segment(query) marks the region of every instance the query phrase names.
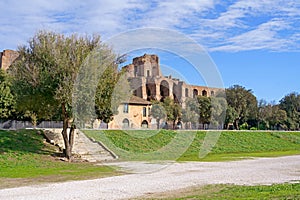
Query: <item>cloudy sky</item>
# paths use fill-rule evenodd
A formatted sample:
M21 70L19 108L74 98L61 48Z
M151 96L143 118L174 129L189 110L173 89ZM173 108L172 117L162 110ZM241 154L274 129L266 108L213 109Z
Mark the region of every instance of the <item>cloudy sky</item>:
M21 0L0 0L1 4L0 21L0 51L7 49L16 49L18 45L25 44L34 33L41 29L51 30L67 34L74 33L81 33L86 34L99 33L105 41L119 34L130 30L144 28L161 28L176 31L195 41L207 51L220 73L225 87L237 84L244 86L248 89L252 89L258 99L262 99L279 101L285 95L293 91L300 92L300 82L298 77L300 73L300 0L187 0L159 0L155 1L127 0L88 0L84 1L74 0ZM161 57L162 64L175 68L185 63ZM139 50L138 53L153 53L172 58L169 54L153 49L148 51ZM180 73L189 78L189 71ZM190 80L192 84L197 84L197 80Z

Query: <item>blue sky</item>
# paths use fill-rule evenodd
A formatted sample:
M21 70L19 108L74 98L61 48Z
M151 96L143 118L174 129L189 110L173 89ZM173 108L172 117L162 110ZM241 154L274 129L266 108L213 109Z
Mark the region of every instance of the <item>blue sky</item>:
M46 29L69 34L75 32L85 34L99 33L105 41L114 36L129 30L149 27L173 30L183 34L198 43L209 55L216 66L222 78L225 87L237 84L244 86L248 89L252 89L257 98L269 101L278 101L285 95L291 92L300 92L300 86L298 77L300 73L300 0L294 0L191 0L187 1L177 0L159 0L155 1L127 0L88 0L84 1L74 0L36 0L12 0L8 1L0 0L2 7L0 14L0 51L7 49L16 49L18 45L25 44L32 35L39 29ZM178 74L188 82L195 84L206 84L200 77L193 78L194 73L187 67L189 63L178 55L158 49L145 49L129 53L129 59L138 53L157 53L161 58L162 66L170 71L175 71L174 75ZM179 68L184 69L177 74ZM144 38L137 38L142 42Z

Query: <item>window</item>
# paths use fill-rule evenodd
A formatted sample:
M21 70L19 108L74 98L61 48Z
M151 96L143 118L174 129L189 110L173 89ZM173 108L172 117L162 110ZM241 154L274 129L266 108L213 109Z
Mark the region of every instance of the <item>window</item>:
M146 117L147 115L147 108L145 107L143 107L143 117Z
M123 113L128 113L129 108L127 103L125 103L124 106Z
M136 77L138 72L137 66L134 66L134 77Z
M187 87L185 90L185 97L188 97L189 95L189 93L188 95L189 91Z
M150 77L150 70L147 70L147 77Z
M193 98L196 98L198 95L198 91L199 90L195 89L193 91Z

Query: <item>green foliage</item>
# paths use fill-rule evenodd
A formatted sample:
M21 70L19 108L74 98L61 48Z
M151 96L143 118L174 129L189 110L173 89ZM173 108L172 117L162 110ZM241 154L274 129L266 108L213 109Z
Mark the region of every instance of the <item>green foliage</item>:
M5 71L2 69L0 69L0 119L7 119L12 117L15 112L15 99L14 94L13 96L10 86L11 88L11 83L9 78Z
M166 118L167 115L162 103L158 101L152 101L151 115L155 120L156 118L157 128L158 130L159 128L161 118L162 119Z
M30 40L28 45L21 46L18 51L20 56L18 60L10 67L10 73L13 78L13 88L16 95L17 108L20 112L27 113L31 116L33 121L44 119L52 119L60 114L63 121L63 129L62 133L64 140L66 156L70 160L72 150L74 135L75 124L71 125L70 133L67 133L67 129L70 123L79 116L87 120L95 108L91 106L85 106L84 104L94 103L94 95L88 95L100 83L97 74L115 64L115 56L107 46L103 45L100 41L100 36L94 35L91 37L83 37L75 34L68 36L54 32L40 31ZM81 84L81 88L75 90L74 84L77 79L77 86ZM77 114L73 113L73 107L75 103ZM90 84L84 84L86 80L91 80ZM87 65L92 68L81 69ZM76 78L80 75L81 81ZM72 102L76 99L76 103Z
M198 107L196 99L192 98L187 98L185 103L186 105L184 109L182 111L182 121L186 123L186 127L187 129L191 129L193 125L195 127L199 120L199 114Z
M286 112L287 117L286 124L288 129L291 130L299 130L300 128L300 95L296 93L292 93L287 95L282 99L280 101L279 107Z
M259 120L262 124L264 126L260 128L265 129L273 129L273 130L281 128L285 128L285 124L287 119L287 115L285 110L280 109L279 105L272 104L268 104L262 101L261 100L259 107Z
M211 106L211 101L210 97L202 96L197 96L198 107L199 121L203 126L204 129L204 124L208 124L210 123L211 115L211 110L212 104Z
M13 89L16 94L17 106L18 110L22 112L29 112L34 114L39 119L50 119L58 113L60 113L61 106L64 105L67 112L63 117L72 118L71 108L72 102L73 85L80 67L85 59L91 51L99 45L100 41L100 37L96 36L92 38L85 37L81 37L74 35L67 37L62 34L52 32L40 31L30 40L28 46L21 46L18 50L20 57L10 68L10 73L13 77Z
M222 129L224 125L225 121L227 107L227 103L225 98L223 97L213 97L209 98L211 99L211 122L210 122L213 126L214 128L218 127Z
M255 96L253 95L251 90L248 90L243 87L238 85L234 85L226 90L226 98L228 105L227 115L226 120L229 124L232 119L232 123L234 123L235 128L238 129L240 124L242 124L245 122L249 122L249 120L252 120L257 118L258 111L257 100Z
M98 119L102 120L106 123L110 122L113 118L113 114L114 115L118 114L117 109L122 100L126 98L130 94L129 85L128 81L122 76L123 74L122 72L118 72L117 66L112 60L111 66L107 66L107 67L100 78L97 87L95 99L95 108Z
M162 104L166 112L167 120L173 122L173 130L175 127L175 122L180 119L182 110L181 111L181 106L177 103L173 102L175 101L169 97L166 97L163 102Z
M248 130L248 123L246 122L241 125L239 127L240 130Z

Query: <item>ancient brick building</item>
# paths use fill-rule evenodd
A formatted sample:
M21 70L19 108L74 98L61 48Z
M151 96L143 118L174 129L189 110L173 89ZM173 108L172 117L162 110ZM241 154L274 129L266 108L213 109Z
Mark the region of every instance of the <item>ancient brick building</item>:
M159 63L159 59L157 55L148 55L146 54L142 56L134 58L132 64L123 67L126 71L127 75L130 85L134 92L134 95L149 101L152 100L157 100L162 101L166 97L170 97L184 106L184 102L188 97L192 98L198 95L207 96L213 96L221 89L217 88L213 88L204 86L190 85L176 78L172 78L171 76L163 76L161 72Z
M19 55L18 52L11 50L5 50L2 52L0 52L0 68L6 70Z

